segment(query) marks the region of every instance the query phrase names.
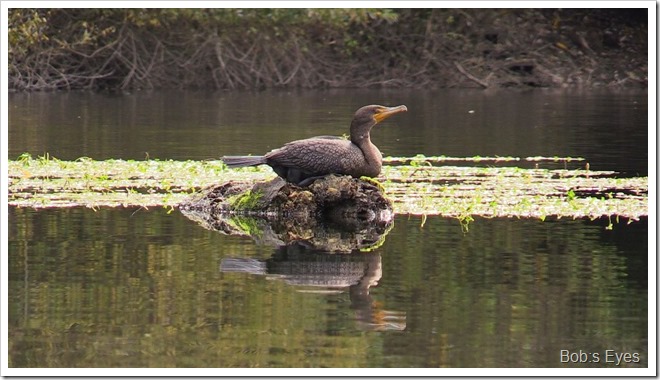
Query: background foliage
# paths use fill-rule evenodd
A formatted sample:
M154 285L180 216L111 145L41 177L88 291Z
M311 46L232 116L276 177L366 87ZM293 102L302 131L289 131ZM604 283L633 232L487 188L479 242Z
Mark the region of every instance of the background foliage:
M617 85L624 86L647 86L647 10L603 9L464 9L73 9L9 9L9 86L14 90L79 89L197 88L242 89L285 87L350 87L391 86L465 87L538 86L544 87Z

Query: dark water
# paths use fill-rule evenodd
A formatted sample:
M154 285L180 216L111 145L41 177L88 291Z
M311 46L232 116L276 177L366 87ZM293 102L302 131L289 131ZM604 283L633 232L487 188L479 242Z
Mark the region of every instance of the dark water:
M224 92L216 93L194 92L162 92L115 95L78 92L59 94L42 93L12 94L9 106L9 157L13 159L26 151L35 156L48 152L51 156L66 160L87 156L96 159L118 158L135 159L153 158L183 160L216 159L222 155L245 154L262 154L289 141L319 135L340 135L347 132L353 112L362 105L374 103L389 105L406 104L409 110L376 127L371 137L385 156L441 155L462 157L481 156L560 156L585 157L593 170L613 170L634 175L646 175L648 171L648 122L647 93L642 91L610 92L504 91L458 90L427 92L408 90L386 91L351 90L306 92Z
M455 219L398 216L383 244L375 250L344 255L323 254L296 247L280 248L256 245L251 239L223 235L200 227L179 213L167 214L164 210L108 209L36 210L9 208L9 367L614 367L615 353L629 353L630 363L620 362L619 367L648 367L648 225L646 221L606 229L607 221L499 219L476 219L465 233ZM407 104L408 114L398 115L373 133L373 139L386 155L509 156L583 156L594 169L622 171L627 175L648 173L647 93L458 92L344 91L277 93L224 93L170 92L111 95L83 93L51 94L12 94L9 103L9 158L15 158L25 151L37 156L46 152L58 158L133 158L212 159L224 154L260 153L293 139L315 135L343 133L353 110L366 103ZM588 355L589 363L562 363L562 354Z

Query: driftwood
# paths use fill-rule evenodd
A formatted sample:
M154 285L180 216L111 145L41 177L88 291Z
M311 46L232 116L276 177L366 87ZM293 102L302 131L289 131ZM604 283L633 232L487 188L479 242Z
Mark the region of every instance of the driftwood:
M454 64L459 71L469 79L474 82L478 84L484 88L488 88L490 85L486 82L477 78L471 74L466 70L463 67L460 63L455 61Z

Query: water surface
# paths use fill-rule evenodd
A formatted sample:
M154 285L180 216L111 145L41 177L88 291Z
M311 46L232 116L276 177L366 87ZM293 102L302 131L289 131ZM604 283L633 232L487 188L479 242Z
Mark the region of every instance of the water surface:
M519 91L446 90L440 91L390 90L329 90L290 92L139 92L132 94L107 94L75 92L61 94L43 93L12 94L9 109L9 158L15 158L26 151L35 156L48 152L53 157L70 160L85 156L97 159L117 158L132 159L156 158L182 160L216 159L223 155L262 154L293 140L320 135L346 135L353 112L365 104L407 105L409 112L392 117L372 132L372 139L385 156L441 155L461 157L484 156L560 156L585 157L593 170L611 170L646 176L648 156L647 94L643 91L612 91L570 92L553 90Z
M466 232L455 219L398 216L381 246L372 251L335 255L293 247L262 246L245 237L227 236L202 228L179 213L158 209L62 209L40 210L9 208L9 367L618 367L605 361L607 352L629 353L640 360L619 366L648 366L648 223L644 220L607 229L608 221L499 219L475 219ZM625 175L645 175L648 171L647 93L641 92L475 91L471 90L419 91L334 90L290 92L139 92L128 94L103 94L86 92L11 94L9 102L9 157L13 159L25 152L71 160L85 156L97 159L215 159L226 154L260 154L295 139L318 135L347 133L351 113L364 104L407 105L409 111L378 125L371 136L385 155L510 156L583 156L593 169L618 171ZM561 363L561 351L590 353L590 362Z
M128 209L81 209L37 211L13 208L10 212L9 323L10 365L18 367L159 367L182 366L205 367L510 367L560 367L559 354L562 349L604 353L607 349L638 353L646 364L647 334L646 225L638 223L608 231L599 223L576 221L547 222L509 219L476 220L466 235L455 220L429 217L422 229L420 218L398 217L384 245L374 252L340 256L344 265L367 262L378 270L366 295L361 296L348 287L326 291L309 285L302 274L285 278L272 264L268 275L221 272L221 261L234 258L266 261L275 257L280 266L301 266L301 256L283 255L274 248L255 245L250 239L227 236L201 228L179 214ZM306 253L307 263L313 260L321 271L331 271L335 255Z

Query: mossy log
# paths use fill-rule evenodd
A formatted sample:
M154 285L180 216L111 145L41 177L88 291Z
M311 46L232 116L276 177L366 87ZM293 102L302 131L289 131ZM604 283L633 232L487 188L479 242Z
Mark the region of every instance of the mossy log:
M187 216L207 228L228 234L249 235L264 244L279 245L303 241L317 249L336 252L349 252L356 249L368 249L378 244L391 226L394 214L391 201L384 196L381 188L372 182L345 176L330 175L316 181L307 187L302 187L282 181L279 177L271 181L253 184L248 182L229 182L207 188L178 207Z

